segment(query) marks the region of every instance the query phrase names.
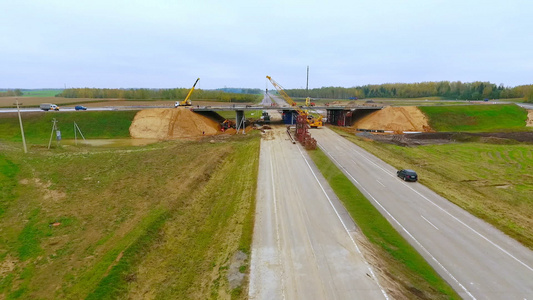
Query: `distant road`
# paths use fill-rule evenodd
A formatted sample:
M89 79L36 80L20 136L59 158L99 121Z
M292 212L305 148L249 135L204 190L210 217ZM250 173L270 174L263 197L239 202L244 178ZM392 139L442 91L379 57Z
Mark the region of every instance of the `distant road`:
M115 107L91 107L86 110L89 111L105 111L128 110L137 110L149 108L162 108L159 106L155 107L145 106L140 107L138 106L119 106ZM38 108L20 108L21 113L28 112L46 112ZM16 108L0 108L0 113L18 112ZM58 112L72 112L77 111L72 107L61 107ZM56 111L47 111L50 113L56 113ZM82 112L84 111L79 111Z
M529 109L533 109L533 103L515 103L518 105L524 108Z
M397 178L394 168L327 128L315 129L310 133L318 142L320 146L391 223L425 258L444 279L465 299L533 299L533 252L485 222L475 217L419 183L407 183Z
M276 96L271 94L267 94L266 93L265 98L269 98L267 101L270 103L272 103L272 101L273 100L277 105L279 107L285 107L290 106L286 101L278 96ZM265 100L265 99L263 100L264 102Z
M299 146L290 142L283 128L278 127L268 133L261 143L255 224L250 271L249 299L386 299L386 294L380 287L371 270L361 254L355 241L356 227L323 177L310 161L306 151Z

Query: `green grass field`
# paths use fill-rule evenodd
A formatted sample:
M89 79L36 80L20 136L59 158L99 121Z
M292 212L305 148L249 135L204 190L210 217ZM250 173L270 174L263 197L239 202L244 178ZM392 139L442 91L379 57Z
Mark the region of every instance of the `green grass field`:
M416 170L422 183L449 200L475 215L485 220L531 249L533 249L533 178L533 145L525 144L501 145L476 142L412 147L405 147L364 140L347 133L337 130L343 136L377 156L398 169L407 168Z
M252 119L256 120L260 118L262 114L262 110L251 110L249 111L245 111L245 118L248 119ZM216 111L217 113L226 119L236 120L236 112L234 111Z
M22 115L25 136L29 144L48 144L52 130L52 120L56 118L58 127L61 132L63 139L74 139L74 121L87 139L105 138L129 138L129 128L134 117L137 111L80 111L78 112L46 112L26 113ZM22 141L18 119L11 114L0 114L0 141Z
M37 90L23 91L23 97L54 97L59 94L64 90L62 89L47 89L43 90Z
M402 288L404 294L411 298L438 299L436 298L461 299L453 290L433 269L424 259L391 225L370 202L336 166L330 160L320 149L309 151L311 157L332 188L363 233L374 246L378 253L379 261L390 275Z
M505 131L512 131L529 130L524 126L527 119L527 111L519 106L512 104L506 105L476 105L454 106L423 106L419 107L422 112L428 116L430 126L437 131L449 131L482 132Z
M106 299L129 298L194 299L225 298L246 299L247 281L232 290L226 278L233 255L239 251L247 254L248 260L239 267L240 272L247 273L253 227L259 147L259 133L254 133L219 140L215 137L195 142L171 141L141 147L108 149L90 148L60 148L49 150L35 148L26 155L12 142L0 142L0 245L0 299ZM92 122L93 130L103 138L124 135L107 131L107 122Z

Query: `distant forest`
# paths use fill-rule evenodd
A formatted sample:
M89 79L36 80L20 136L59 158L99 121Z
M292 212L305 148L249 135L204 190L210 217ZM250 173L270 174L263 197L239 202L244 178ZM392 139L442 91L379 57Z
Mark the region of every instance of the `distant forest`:
M76 98L106 98L115 99L138 100L184 100L190 89L185 88L165 89L109 89L87 88L72 88L65 89L55 97ZM239 89L248 91L249 90L256 91L259 93L251 94L233 92L231 93L220 90L207 90L195 89L191 96L191 99L209 100L223 102L253 102L257 101L261 98L259 89Z
M10 89L8 90L0 91L0 97L15 97L22 96L23 94L23 93L20 89L10 90Z
M343 87L326 87L310 89L307 93L306 89L291 89L285 90L291 97L300 98L308 97L326 99L400 98L411 98L440 97L444 99L472 100L522 98L527 102L533 103L533 85L524 85L513 87L506 87L502 84L498 85L488 82L479 82L465 83L458 81L452 82L446 81L438 82L404 83L392 83L360 86L347 88ZM73 88L64 90L55 97L78 98L103 98L137 100L156 100L160 99L175 100L183 100L189 92L189 88L161 89L109 89L87 88ZM255 88L223 88L214 90L206 90L198 89L193 92L191 99L197 99L218 101L225 102L254 102L260 100L262 90ZM10 89L0 91L0 97L6 97L21 96L32 90Z
M226 92L231 93L253 94L261 94L263 91L257 88L218 88L220 89L215 89L217 90Z
M407 98L440 97L447 99L473 100L492 99L523 98L529 102L533 102L533 85L524 85L511 88L505 87L501 84L498 86L489 82L479 82L465 83L458 81L454 82L444 81L438 82L404 83L396 83L373 85L366 85L349 88L339 87L326 87L310 89L308 92L304 89L289 89L285 91L292 97L306 97L331 99L394 98Z

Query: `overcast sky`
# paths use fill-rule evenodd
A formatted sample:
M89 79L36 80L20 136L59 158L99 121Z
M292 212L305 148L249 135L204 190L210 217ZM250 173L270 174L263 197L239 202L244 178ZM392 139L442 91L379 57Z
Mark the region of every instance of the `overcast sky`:
M272 88L265 78L268 74L285 88L306 88L306 66L310 67L309 87L336 86L350 87L367 84L432 81L486 81L507 86L533 84L533 1L529 0L437 0L339 0L317 1L272 0L268 1L238 0L129 0L125 1L81 0L0 0L0 88L53 88L74 87L123 88L139 87L154 88L190 87L199 76L199 88L208 89L226 87Z

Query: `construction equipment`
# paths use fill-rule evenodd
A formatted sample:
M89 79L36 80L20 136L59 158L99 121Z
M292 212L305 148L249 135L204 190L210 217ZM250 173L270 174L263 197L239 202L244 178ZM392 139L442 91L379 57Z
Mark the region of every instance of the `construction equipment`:
M221 130L223 131L227 130L231 128L235 128L235 122L231 120L227 119L223 121L221 125Z
M308 96L305 101L305 103L307 107L311 106L315 106L315 103L313 102L311 102L311 98ZM309 66L307 66L307 72L306 89L306 94L309 95L308 87L309 79Z
M261 117L260 118L261 122L266 123L264 124L269 124L270 122L270 116L266 110L265 109L262 113Z
M180 102L181 101L176 101L175 103L175 107L182 106L190 106L192 105L190 99L191 95L194 90L197 83L200 79L201 78L197 78L197 79L192 87L184 100Z
M292 106L296 107L296 112L297 112L299 116L303 116L306 118L307 122L311 128L318 128L323 126L322 117L320 114L319 117L315 117L307 112L308 111L303 110L298 107L296 102L292 100L284 90L282 86L280 85L269 76L266 76L267 80L268 78L272 84L287 103Z

